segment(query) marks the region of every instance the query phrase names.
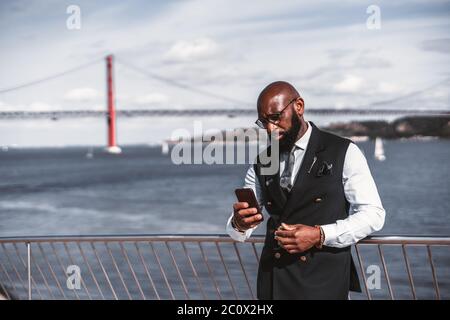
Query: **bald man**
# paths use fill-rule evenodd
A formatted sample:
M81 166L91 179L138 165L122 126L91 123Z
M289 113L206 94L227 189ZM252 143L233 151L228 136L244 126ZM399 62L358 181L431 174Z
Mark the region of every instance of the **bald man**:
M349 290L360 291L360 285L351 253L351 246L372 233L381 229L384 224L385 212L365 158L361 151L352 141L321 130L311 122L304 119L304 101L296 89L288 82L279 81L269 84L260 94L257 101L258 119L255 123L279 141L279 169L274 175L264 175L261 169L266 166L258 157L246 174L244 187L253 189L261 208L265 208L268 217L265 242L261 256L257 280L257 295L259 299L348 299ZM246 241L264 218L245 202L238 202L233 205L234 211L227 223L227 233L236 241Z

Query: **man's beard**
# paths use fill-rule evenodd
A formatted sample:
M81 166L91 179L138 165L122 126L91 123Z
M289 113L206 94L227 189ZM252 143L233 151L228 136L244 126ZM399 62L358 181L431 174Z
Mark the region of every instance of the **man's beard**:
M290 152L296 141L298 136L298 134L301 128L301 124L299 119L297 115L293 115L291 119L291 128L285 132L283 136L279 141L279 146L280 152Z

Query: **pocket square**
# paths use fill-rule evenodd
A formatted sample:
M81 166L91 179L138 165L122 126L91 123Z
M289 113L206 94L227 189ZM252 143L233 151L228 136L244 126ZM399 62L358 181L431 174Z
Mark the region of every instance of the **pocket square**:
M333 167L332 163L328 163L325 161L323 161L317 172L316 176L321 177L321 176L332 175L332 167Z

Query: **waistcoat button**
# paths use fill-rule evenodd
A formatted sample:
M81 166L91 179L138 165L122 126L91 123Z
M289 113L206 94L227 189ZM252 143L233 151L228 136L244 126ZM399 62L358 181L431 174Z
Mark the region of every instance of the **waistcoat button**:
M281 257L281 253L277 252L274 254L274 256L277 260L278 259Z
M307 257L305 256L301 256L300 259L302 262L306 262L307 261Z

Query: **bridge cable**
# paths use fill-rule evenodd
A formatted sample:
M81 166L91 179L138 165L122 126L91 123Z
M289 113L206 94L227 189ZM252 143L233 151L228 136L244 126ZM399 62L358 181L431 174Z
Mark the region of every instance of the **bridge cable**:
M103 59L101 60L95 60L68 70L39 79L26 83L12 87L3 89L0 89L0 94L17 90L39 84L48 81L67 75L78 71L100 62L104 60Z
M153 73L124 61L120 58L115 57L115 60L120 64L136 72L151 78L170 85L176 87L184 89L192 92L224 101L229 102L240 105L244 105L253 106L254 104L225 96L194 87L172 79Z
M378 101L364 105L362 105L355 108L359 109L364 108L369 108L373 106L384 105L390 104L393 103L404 100L408 98L414 97L421 94L431 90L437 87L450 81L450 77L448 77L434 84L423 89L418 90L393 98L385 100Z

